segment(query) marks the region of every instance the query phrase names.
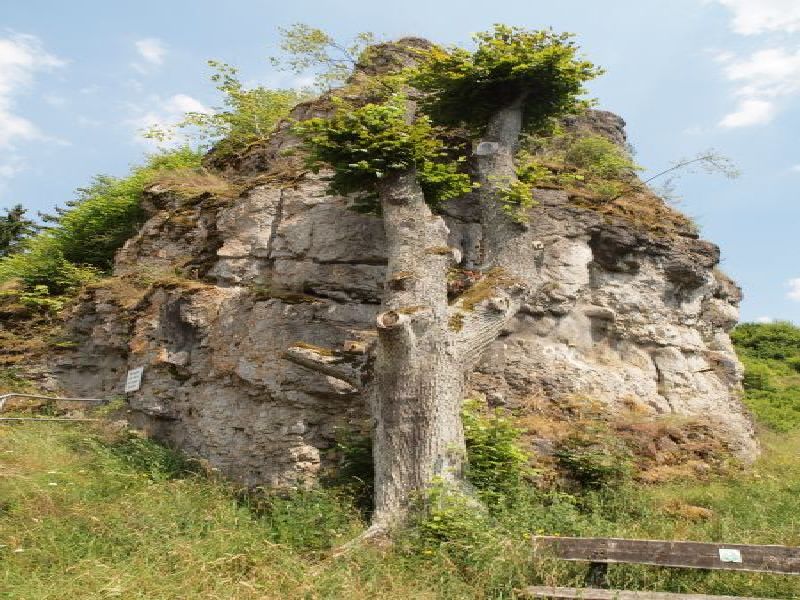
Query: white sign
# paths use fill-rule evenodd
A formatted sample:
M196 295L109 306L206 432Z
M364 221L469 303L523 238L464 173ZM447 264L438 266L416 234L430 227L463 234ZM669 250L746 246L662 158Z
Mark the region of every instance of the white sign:
M134 392L140 389L143 372L143 367L138 367L128 371L125 386L124 393Z
M737 549L730 549L720 548L719 551L719 557L722 562L735 563L742 563L742 559L741 552Z

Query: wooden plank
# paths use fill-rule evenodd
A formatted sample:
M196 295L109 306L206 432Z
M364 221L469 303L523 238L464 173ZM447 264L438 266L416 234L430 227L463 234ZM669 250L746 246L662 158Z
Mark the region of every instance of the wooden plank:
M713 595L666 593L660 592L638 591L617 590L590 588L575 588L540 586L533 586L519 590L522 598L557 599L600 600L768 600L770 599L745 597Z
M717 569L756 572L765 572L800 575L800 548L775 545L755 545L708 543L684 541L671 541L604 538L579 538L540 536L533 539L535 551L550 552L559 559L612 564L619 563L643 564L660 566L705 569Z

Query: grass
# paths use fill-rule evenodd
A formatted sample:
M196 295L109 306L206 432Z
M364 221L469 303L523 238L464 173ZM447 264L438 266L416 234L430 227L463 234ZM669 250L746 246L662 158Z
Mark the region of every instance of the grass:
M37 424L2 427L0 438L0 599L146 598L165 599L194 597L224 599L277 598L512 598L514 588L540 583L578 584L585 569L580 565L533 559L530 550L531 534L589 535L800 545L800 518L796 509L800 483L800 433L764 435L765 455L751 473L698 483L685 482L655 486L628 484L612 489L574 494L527 489L509 502L498 504L489 516L460 511L439 514L434 528L425 523L401 533L392 548L364 548L334 558L329 550L356 535L365 525L349 496L335 488L296 492L283 497L241 492L214 476L214 472L135 435L90 425ZM611 569L612 584L626 588L800 598L800 579L784 576L674 570L619 565Z
M526 471L523 477L498 479L514 450L515 429L504 420L467 420L469 437L483 451L489 484L480 488L489 510L477 512L437 491L429 513L396 535L392 546L365 546L340 554L331 551L365 529L363 488L341 480L327 487L276 494L238 489L207 466L111 424L30 423L0 427L0 600L125 598L168 600L194 597L227 600L294 598L313 599L508 599L526 585L581 585L587 566L532 556L531 537L538 534L689 540L800 546L800 459L800 426L758 407L763 455L751 469L725 468L702 479L691 475L667 482L632 477L608 478L601 488L554 485L541 487L542 475ZM800 577L618 565L610 567L610 583L618 588L800 599ZM747 341L748 402L753 391L784 390L796 383L796 368L778 359L773 342L780 328ZM350 444L350 471L353 478L369 467L368 446ZM24 373L6 369L0 384L17 386ZM619 438L638 440L635 424L614 431ZM658 435L679 427L679 423L655 424ZM752 359L771 361L766 370Z

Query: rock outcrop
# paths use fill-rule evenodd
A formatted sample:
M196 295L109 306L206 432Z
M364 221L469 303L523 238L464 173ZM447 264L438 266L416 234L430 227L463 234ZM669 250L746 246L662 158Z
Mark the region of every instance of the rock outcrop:
M352 428L368 421L366 401L344 382L304 369L282 358L286 349L297 341L363 354L373 340L386 267L385 238L380 219L350 211L348 198L327 196L323 177L303 172L280 152L295 142L284 129L269 143L225 165L225 175L240 192L232 201L201 193L188 196L156 184L148 191L148 221L118 254L114 279L90 289L71 315L70 325L79 346L55 365L63 384L70 391L94 396L120 394L127 369L144 366L142 389L128 396L135 423L154 435L171 442L244 483L281 486L314 481L339 428ZM598 206L561 190L536 190L538 202L515 251L533 294L505 332L491 346L470 379L470 389L495 405L518 409L567 397L588 397L614 410L635 405L643 414L700 416L711 421L732 450L746 460L756 454L752 425L740 401L741 369L727 333L737 320L740 289L718 270L718 247L698 239L688 221L648 193ZM463 274L479 265L481 230L474 207L458 201L446 208L451 245L461 250ZM589 129L623 143L622 119L596 110L570 127ZM313 104L296 109L302 117L315 113Z

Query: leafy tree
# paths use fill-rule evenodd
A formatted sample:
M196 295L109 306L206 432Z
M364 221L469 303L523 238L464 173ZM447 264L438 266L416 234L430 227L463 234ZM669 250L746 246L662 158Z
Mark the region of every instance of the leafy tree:
M466 378L483 352L516 313L535 275L527 271L519 236L522 230L496 200L500 194L518 181L513 159L523 131L537 129L568 112L585 106L582 83L601 72L590 63L577 58L577 48L566 35L497 26L492 31L476 35L476 50L437 48L419 52L420 66L408 74L410 82L424 92L420 105L399 94L361 106L339 101L330 116L297 125L313 166L333 169L329 193L353 193L375 198L367 207L380 214L386 231L388 260L383 310L377 317L377 342L374 359L358 363L336 351L297 342L284 356L300 365L340 379L363 391L371 400L374 421L375 509L370 536L405 518L412 498L428 491L434 482L462 496L471 494L464 481L466 448L460 413ZM433 212L442 202L460 196L477 206L483 230L483 275L475 285L448 303L447 268L461 260L458 251L448 246L448 230L442 218ZM471 162L442 142L444 132L437 128L464 125L484 134L484 142ZM458 167L462 161L480 187L475 191ZM312 57L317 40L302 46Z
M170 127L154 126L144 132L145 137L161 142L174 140L178 131L182 131L203 148L214 146L217 155L228 155L239 151L256 142L265 141L280 121L285 118L296 104L308 96L305 92L297 90L275 90L260 86L246 88L238 78L238 69L221 61L209 60L208 64L214 70L211 79L223 96L223 106L215 108L213 112L187 112L181 121Z
M77 191L78 197L45 218L51 225L23 242L19 252L0 259L0 281L19 279L30 289L46 285L51 294L61 294L73 291L102 272L111 270L115 253L137 230L144 220L141 201L144 190L159 174L165 171L199 166L201 155L196 151L185 147L151 156L144 165L133 168L128 176L119 178L101 175L96 177L91 185Z
M591 63L578 57L578 48L569 33L556 33L550 30L533 31L496 24L493 30L476 34L474 38L478 48L473 51L460 48L434 48L424 56L419 68L411 77L411 84L426 93L425 110L436 123L455 126L464 124L478 131L484 131L497 107L522 99L525 132L535 130L547 125L554 117L580 110L590 104L582 98L584 82L600 75L603 71Z
M341 43L324 31L301 23L297 23L288 28L279 28L282 38L280 47L286 58L271 57L270 61L274 66L300 74L316 69L315 86L321 90L327 90L346 81L358 63L364 52L370 45L375 43L375 35L369 32L360 32L348 42Z
M23 240L33 234L37 229L36 223L26 217L27 210L20 203L10 208L5 208L5 214L0 220L0 257L12 254L20 249Z

